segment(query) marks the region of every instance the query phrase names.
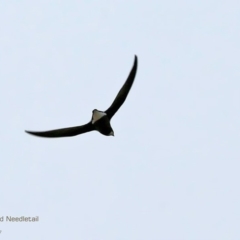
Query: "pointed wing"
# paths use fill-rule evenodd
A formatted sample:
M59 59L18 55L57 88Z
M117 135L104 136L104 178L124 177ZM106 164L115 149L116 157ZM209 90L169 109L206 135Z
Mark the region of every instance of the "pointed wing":
M105 111L109 118L110 120L113 116L118 110L124 102L125 101L130 90L134 81L137 70L138 60L136 54L135 56L134 63L130 73L126 81L120 90L112 104L109 108Z
M85 125L73 127L60 129L53 130L41 132L25 131L25 132L36 136L43 137L55 138L58 137L70 137L88 132L94 130L96 130L95 129L92 123L90 122L86 124Z

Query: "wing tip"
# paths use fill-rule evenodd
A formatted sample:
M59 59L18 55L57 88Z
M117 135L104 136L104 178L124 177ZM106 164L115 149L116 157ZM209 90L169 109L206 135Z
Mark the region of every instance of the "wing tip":
M34 132L26 130L25 129L25 133L32 135L37 136Z
M45 136L38 134L41 132L34 132L25 130L25 133L29 134L33 136L40 137L45 137Z
M134 64L133 64L136 68L138 64L138 58L136 54L134 56Z

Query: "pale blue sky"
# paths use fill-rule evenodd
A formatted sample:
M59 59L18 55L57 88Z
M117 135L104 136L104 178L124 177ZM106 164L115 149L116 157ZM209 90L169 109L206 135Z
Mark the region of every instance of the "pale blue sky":
M239 172L240 164L240 72L239 67L240 57L240 1L221 1L213 0L194 1L190 0L182 1L105 0L99 1L46 1L0 1L0 77L1 81L0 96L1 128L0 175L0 216L39 216L39 223L0 223L1 239L46 240L51 239L118 240L240 240L239 224L240 220L240 176ZM134 53L139 57L139 66L135 82L126 102L112 120L115 137L106 137L96 132L92 132L72 138L52 139L38 138L25 134L24 130L45 130L80 125L90 120L93 108L104 110L109 107L126 78L133 64Z

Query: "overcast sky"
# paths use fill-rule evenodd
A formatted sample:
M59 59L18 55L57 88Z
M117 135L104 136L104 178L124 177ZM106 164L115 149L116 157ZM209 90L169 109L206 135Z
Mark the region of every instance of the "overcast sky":
M77 239L88 240L232 240L240 239L239 225L240 221L240 176L239 172L240 164L240 67L240 28L240 2L235 0L174 1L110 0L93 1L61 0L21 1L0 1L0 111L1 117L0 160L0 216L39 216L39 223L20 223L0 222L0 238L5 240L53 240ZM96 131L70 138L48 139L29 136L24 130L48 130L85 124L90 120L93 109L105 110L109 107L128 75L134 61L134 53L138 56L139 64L135 82L125 103L111 122L116 137L105 137Z

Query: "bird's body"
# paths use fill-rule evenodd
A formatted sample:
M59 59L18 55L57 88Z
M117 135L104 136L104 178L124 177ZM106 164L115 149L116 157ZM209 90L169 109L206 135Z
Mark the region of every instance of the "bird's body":
M93 109L92 123L97 131L98 131L102 134L108 136L114 136L114 133L112 128L110 124L110 121L106 113L99 111L95 109L94 111Z
M102 134L108 136L114 136L114 132L112 128L110 123L111 119L114 115L119 109L124 102L131 88L134 81L137 69L137 57L135 56L134 64L130 73L126 81L120 90L118 94L113 102L109 108L105 111L100 111L96 109L95 108L92 112L92 116L91 121L84 125L73 127L53 130L41 132L25 131L28 133L37 136L44 137L48 137L52 138L57 137L69 137L88 132L95 130L99 131Z

